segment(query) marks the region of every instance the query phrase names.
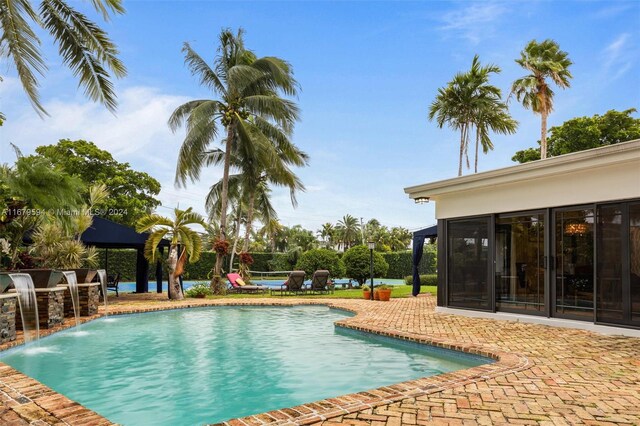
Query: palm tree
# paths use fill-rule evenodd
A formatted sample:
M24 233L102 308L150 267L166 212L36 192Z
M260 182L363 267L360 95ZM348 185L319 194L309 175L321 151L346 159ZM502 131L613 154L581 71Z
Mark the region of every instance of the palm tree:
M10 58L14 65L22 85L33 107L40 116L48 115L39 98L37 74L44 75L47 67L40 51L40 41L33 27L34 23L50 34L57 45L64 64L71 69L88 97L103 104L111 111L115 111L117 103L108 69L118 78L126 76L126 68L117 56L118 52L117 48L102 29L63 0L42 0L37 8L28 0L0 0L0 41L2 45L0 55ZM124 10L121 0L92 0L92 4L105 20L109 20L111 14L123 14Z
M474 94L472 89L468 83L468 75L458 72L445 88L438 88L438 94L430 107L428 117L430 121L435 118L438 125L441 129L446 124L453 129L460 131L460 140L459 159L458 176L462 176L462 169L463 157L467 150L468 144L469 133L472 122L473 100Z
M349 249L352 245L355 240L357 242L360 231L360 227L358 219L348 214L343 216L342 220L339 220L337 226L336 224L336 229L339 233L341 238L344 245L345 250Z
M228 29L222 31L219 37L220 46L212 68L187 42L182 49L185 55L185 62L194 75L199 77L201 84L212 90L217 98L190 101L178 107L169 118L169 126L174 132L186 121L187 133L180 150L176 172L176 185L185 185L187 180L197 181L202 169L210 158L207 154L212 152L211 145L217 138L220 124L224 127L226 135L221 142L224 147L224 161L221 192L220 229L219 239L226 239L226 232L229 172L232 151L253 151L256 141L261 140L279 141L291 135L294 123L298 118L298 108L292 101L282 98L281 94L292 96L297 94L297 83L293 77L292 69L288 63L276 57L257 58L253 52L245 48L242 28L235 35ZM213 280L219 277L222 265L222 254L217 254Z
M495 86L489 84L490 75L501 72L500 67L490 64L485 66L481 65L478 55L474 55L469 72L463 73L457 73L445 88L440 88L436 99L431 105L429 113L429 120L436 119L438 126L442 128L445 124L461 132L460 141L458 176L462 175L462 168L463 158L467 153L470 133L473 127L476 127L475 169L477 173L478 151L479 145L482 144L485 154L494 147L489 137L489 130L513 133L517 124L509 115L506 105L502 102L500 89ZM467 168L469 163L467 155Z
M272 217L263 224L265 225L261 228L260 233L268 237L271 244L271 251L274 252L276 251L278 239L285 235L285 228L276 218Z
M515 62L531 73L513 82L511 91L527 110L531 108L534 113L540 114L541 118L541 159L547 158L547 146L546 137L548 116L553 109L553 99L554 93L547 81L549 79L562 89L570 87L570 80L572 76L569 69L573 62L568 58L568 53L561 50L557 42L548 39L539 44L536 40L530 41L521 53L521 57Z
M331 246L335 232L334 226L330 223L326 223L324 224L323 224L321 229L317 231L317 233L322 239L325 244L326 249L327 248Z
M192 211L192 207L185 210L180 210L176 208L174 212L175 217L172 219L155 214L150 214L140 219L136 227L137 232L151 232L145 244L145 257L154 263L158 257L157 248L161 241L166 237L171 239L168 261L169 277L168 295L170 299L180 300L184 298L177 271L179 259L178 246L182 246L183 250L179 260L183 261L183 256L188 256L189 264L198 260L202 251L202 241L200 235L188 225L200 225L206 228L206 224L202 216Z

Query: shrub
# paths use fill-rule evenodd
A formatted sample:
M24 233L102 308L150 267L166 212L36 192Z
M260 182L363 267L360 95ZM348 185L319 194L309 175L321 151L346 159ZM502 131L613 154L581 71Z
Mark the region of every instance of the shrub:
M214 294L208 284L202 283L198 283L185 291L185 297L195 297L210 296Z
M420 275L420 285L423 286L437 286L437 274L422 274L424 275ZM406 284L409 285L413 285L413 276L409 275L404 278Z
M345 252L342 259L346 268L346 275L351 278L355 279L361 286L370 276L370 251L365 245L359 245L351 248ZM373 252L373 263L374 275L378 277L382 277L386 276L389 266L381 254L377 252Z
M298 270L304 270L306 274L310 277L314 271L324 269L329 270L330 276L334 278L342 278L345 274L345 266L335 251L328 249L318 248L320 249L312 249L302 254L299 259L295 267Z
M385 278L389 278L400 279L407 275L412 273L413 261L413 256L412 251L403 251L399 252L391 252L381 254L389 265L389 269ZM434 244L424 244L423 254L418 269L421 274L430 274L435 273L437 260L436 247Z

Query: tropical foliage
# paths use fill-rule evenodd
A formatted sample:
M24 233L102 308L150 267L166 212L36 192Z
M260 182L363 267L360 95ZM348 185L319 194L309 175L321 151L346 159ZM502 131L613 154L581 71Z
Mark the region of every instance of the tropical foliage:
M551 127L547 141L548 156L551 157L613 144L636 139L640 139L640 119L631 116L637 111L634 107L623 111L610 110L603 115L595 115L591 117L579 117L571 119L558 126ZM523 163L540 159L540 148L529 148L524 150L517 151L511 160Z
M550 38L539 43L535 40L530 41L521 53L520 58L515 60L517 64L524 68L529 74L513 82L511 92L524 107L541 116L541 136L540 157L543 159L547 157L547 117L553 110L554 92L550 85L549 80L562 89L569 88L572 75L569 68L572 64L567 52L560 50L559 44Z
M198 260L202 251L202 241L200 235L189 226L200 225L206 228L206 224L201 215L193 212L191 208L182 210L175 208L173 220L153 213L140 219L137 226L137 232L151 232L145 244L145 256L149 261L154 262L158 259L158 247L165 238L170 240L169 254L167 264L169 271L169 278L168 295L170 299L182 300L184 295L178 279L186 262L192 263ZM182 248L180 254L178 249L179 245Z
M451 81L445 87L438 89L438 94L429 109L428 120L435 120L440 129L446 125L460 132L458 176L462 176L463 158L469 168L468 147L472 131L475 127L475 172L477 172L478 154L478 149L481 144L484 154L493 149L493 144L490 138L490 131L503 134L514 133L517 127L517 122L510 117L506 104L501 100L501 92L499 88L489 84L490 75L500 73L500 68L495 65L482 66L477 55L473 58L471 69L464 73L457 73Z
M346 269L346 275L351 278L355 279L361 286L370 276L370 260L371 252L365 245L358 245L351 248L345 252L342 258ZM381 254L377 252L373 252L373 272L375 277L379 277L386 276L389 266Z
M160 193L161 186L158 181L146 173L133 170L128 163L123 163L116 161L110 153L97 147L94 143L82 140L73 141L66 139L61 139L57 144L37 147L35 152L40 156L48 160L51 164L70 175L78 177L87 186L99 184L104 184L111 195L93 208L95 215L129 226L134 226L140 218L154 210L161 202L155 197Z
M175 131L185 123L187 132L179 153L176 175L176 184L185 185L187 180L198 181L202 169L212 164L223 163L223 175L220 187L220 210L216 217L219 223L219 239L227 239L227 217L228 211L230 169L233 157L253 161L270 158L269 167L280 168L284 175L285 159L296 150L290 140L295 122L298 118L298 109L295 103L282 97L297 95L297 83L293 76L291 66L283 60L275 57L258 57L250 50L245 47L242 29L235 33L224 29L219 36L218 54L212 67L186 42L183 48L186 64L194 76L198 77L201 84L212 91L217 98L190 101L178 107L169 118L169 126ZM257 180L268 167L261 161L250 178ZM214 270L214 277L220 275L222 267L222 257L218 256ZM225 150L214 148L215 142L220 142ZM222 127L225 136L219 137Z
M345 267L342 261L336 252L332 250L321 248L316 249L312 249L302 254L295 267L296 270L304 270L307 276L311 277L316 270L328 270L331 277L338 278L345 276Z
M39 26L52 37L57 46L64 64L69 67L78 80L88 97L105 105L109 110L114 111L117 105L116 98L110 78L109 70L117 77L124 77L127 69L117 56L118 52L117 48L100 27L63 0L42 0L37 7L30 0L1 0L0 5L0 55L7 57L12 61L24 89L33 107L41 116L48 114L40 101L38 75L43 75L48 68L40 50L40 39L34 25ZM125 13L121 0L92 0L93 7L108 21L112 14Z

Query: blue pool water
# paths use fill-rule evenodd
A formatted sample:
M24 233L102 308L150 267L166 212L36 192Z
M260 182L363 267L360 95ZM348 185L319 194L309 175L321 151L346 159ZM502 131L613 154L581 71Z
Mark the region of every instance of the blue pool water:
M252 279L250 283L258 285L264 285L273 288L280 288L284 280ZM374 279L374 284L377 285L381 284L394 285L406 285L403 279ZM119 291L126 292L135 292L136 288L135 282L121 282L119 285ZM196 281L188 280L184 280L183 285L185 290L197 283L204 282L209 282L200 280ZM347 283L349 279L339 279L334 281L336 284L336 288L342 288L343 284ZM153 292L156 291L156 282L151 280L149 282L149 291ZM165 280L163 283L163 291L167 291L168 284ZM305 284L310 284L311 280L307 280Z
M113 421L125 425L194 425L216 422L395 383L492 362L485 358L378 337L333 327L335 322L349 314L320 306L308 307L220 307L168 311L104 318L82 325L80 331L72 329L49 336L26 348L15 348L0 354L0 361L8 364Z

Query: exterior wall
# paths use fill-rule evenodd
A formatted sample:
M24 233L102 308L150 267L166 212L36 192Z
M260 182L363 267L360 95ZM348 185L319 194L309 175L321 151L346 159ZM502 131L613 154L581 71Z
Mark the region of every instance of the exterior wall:
M538 209L636 198L640 197L640 161L631 161L624 163L618 163L576 172L543 177L443 194L436 197L436 218L440 219Z
M99 299L100 299L99 292L100 283L93 283L89 284L79 284L78 287L80 311L79 316L91 316L98 313ZM65 317L73 317L74 315L73 304L70 292L67 287L64 293L64 305Z
M52 328L57 325L62 324L64 320L64 288L60 287L55 288L36 289L36 296L38 308L39 324L39 328L44 329ZM16 327L22 331L22 321L19 306L17 307L16 322Z

